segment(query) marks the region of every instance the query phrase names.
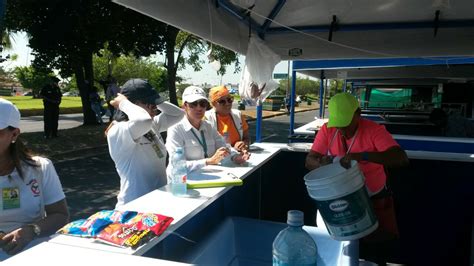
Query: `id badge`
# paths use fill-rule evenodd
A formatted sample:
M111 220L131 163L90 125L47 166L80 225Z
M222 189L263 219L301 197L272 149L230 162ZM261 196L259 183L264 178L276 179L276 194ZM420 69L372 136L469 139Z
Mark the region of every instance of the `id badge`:
M154 143L153 142L152 146L155 152L159 158L163 158L164 156L158 144Z
M14 209L16 209L20 208L20 191L18 187L8 187L6 188L2 188L2 190L3 210Z

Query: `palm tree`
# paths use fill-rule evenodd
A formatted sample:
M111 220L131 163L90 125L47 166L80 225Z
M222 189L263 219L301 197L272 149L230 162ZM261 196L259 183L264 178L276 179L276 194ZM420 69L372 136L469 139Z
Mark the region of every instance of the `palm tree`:
M4 29L1 33L1 39L0 48L0 52L2 52L4 50L11 50L12 48L12 44L14 41L13 33L10 31L6 29ZM4 58L0 54L0 63L9 59L10 59L10 55L8 55Z

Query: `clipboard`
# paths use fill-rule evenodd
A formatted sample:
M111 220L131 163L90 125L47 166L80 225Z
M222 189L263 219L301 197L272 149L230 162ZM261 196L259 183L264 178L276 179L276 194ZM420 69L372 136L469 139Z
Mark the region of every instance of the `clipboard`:
M242 179L238 178L235 174L218 169L214 169L204 169L196 173L192 172L188 174L187 183L187 188L191 189L200 188L225 187L230 186L241 186L243 183Z

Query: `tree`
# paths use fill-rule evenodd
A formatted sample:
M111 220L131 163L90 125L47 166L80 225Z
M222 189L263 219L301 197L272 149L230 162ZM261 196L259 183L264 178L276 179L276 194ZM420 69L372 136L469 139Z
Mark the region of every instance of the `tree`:
M26 66L24 67L16 67L14 71L13 71L16 78L24 88L32 89L33 94L34 98L38 97L40 91L44 85L50 82L50 78L55 74L51 72L47 72L40 70L36 69L32 66Z
M110 73L116 80L118 84L122 84L131 78L141 78L146 79L160 92L166 91L167 85L167 72L165 67L160 63L155 62L148 58L138 58L131 55L127 56L123 55L113 59L114 61L112 69L109 69L109 56L110 52L106 50L102 50L101 52L104 56L94 56L93 60L94 70L94 75L97 80L105 80Z
M312 80L307 77L305 78L297 77L296 84L296 94L300 95L315 94L319 94L319 81ZM284 91L290 91L286 88L288 88L288 80L280 80L279 85L280 83L280 88ZM290 81L290 85L291 87L291 83Z
M93 0L71 1L54 0L46 1L22 0L8 0L5 19L6 27L13 31L26 31L29 35L29 45L34 50L35 59L33 63L37 69L58 69L62 77L70 77L74 74L82 99L85 124L95 124L95 117L90 107L88 95L91 89L92 83L88 84L84 80L95 81L93 67L93 53L103 57L100 51L105 47L116 57L122 54L131 54L137 58L146 57L157 52L166 53L167 85L171 102L177 104L176 90L177 70L187 61L196 62L195 67L199 65L195 59L197 55L208 45L191 36L177 39L179 30L172 26L168 25L106 0ZM214 55L221 60L223 67L219 73L225 73L226 62L235 62L238 67L237 55L233 52L216 47L213 51ZM190 55L186 60L182 55L188 43ZM175 51L177 56L175 61Z
M98 54L106 42L110 50L117 55L121 53L131 53L138 57L147 56L163 49L163 34L164 24L106 0L63 1L59 0L42 1L24 0L9 0L7 4L7 10L5 18L6 28L13 31L26 31L29 35L29 45L34 50L35 59L33 63L36 69L58 69L62 77L70 77L74 74L82 99L85 124L95 124L95 117L91 109L88 96L93 83L86 84L86 80L93 81L93 54Z
M176 76L177 70L187 65L191 65L195 71L201 70L204 62L200 59L200 55L206 52L206 49L211 46L210 43L206 42L199 38L191 34L180 31L176 28L170 25L167 25L164 38L166 50L166 61L165 66L168 73L168 85L170 101L175 104L178 105L176 90ZM217 45L213 45L211 56L219 60L221 64L221 68L217 72L221 75L226 74L226 66L234 63L236 72L240 70L238 58L238 54L234 52ZM184 53L185 49L188 52L189 56L185 58Z

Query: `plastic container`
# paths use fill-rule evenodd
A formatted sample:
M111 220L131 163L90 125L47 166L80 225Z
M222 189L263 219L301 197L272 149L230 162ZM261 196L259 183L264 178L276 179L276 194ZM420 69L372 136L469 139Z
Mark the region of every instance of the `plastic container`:
M223 133L223 137L226 144L226 148L230 150L232 149L232 146L230 142L229 135L227 131L224 131Z
M171 191L173 195L178 196L183 196L187 194L187 187L186 183L187 177L187 170L186 163L183 150L181 147L178 147L172 157L170 162L172 166L171 171Z
M275 239L273 243L273 257L272 261L274 266L279 266L286 265L284 266L303 265L316 265L317 257L317 248L315 243L309 234L302 229L304 213L296 210L289 210L287 216L287 221L288 227L280 232Z
M320 167L308 173L304 178L307 189L311 198L315 199L319 210L328 230L329 234L336 240L353 240L361 238L373 232L378 226L378 222L373 210L364 182L365 178L359 168L356 161L351 161L351 168L346 169L341 166L339 162Z

